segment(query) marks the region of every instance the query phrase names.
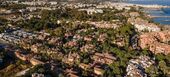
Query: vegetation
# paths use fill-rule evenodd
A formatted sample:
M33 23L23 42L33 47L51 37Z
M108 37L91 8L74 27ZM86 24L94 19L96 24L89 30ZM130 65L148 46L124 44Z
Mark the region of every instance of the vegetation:
M126 19L123 15L119 14L117 15L113 13L119 13L123 11L117 11L119 10L113 11L109 11L111 10L115 10L113 9L108 9L104 10L104 14L95 14L89 15L84 11L78 11L78 9L69 9L61 10L63 9L58 9L54 11L44 10L42 10L40 15L41 15L42 18L38 19L40 18L31 18L30 20L24 21L20 21L19 27L25 28L28 29L37 30L52 29L58 26L62 26L56 23L59 19L60 22L63 22L62 27L65 23L65 27L67 25L69 25L65 22L71 21L69 22L74 21L89 21L87 20L94 21L108 21L117 20L126 21ZM73 25L70 25L67 27L71 26Z
M80 60L76 63L74 63L74 67L78 68L78 64L83 63L88 64L93 62L93 60L91 60L91 55L93 55L95 51L96 52L103 53L101 52L109 53L113 54L118 59L111 64L102 64L106 67L104 73L103 77L120 77L125 76L126 72L126 68L129 61L129 60L137 57L141 55L145 55L149 56L154 59L155 59L156 63L156 64L146 69L146 73L150 76L156 77L159 76L168 76L170 69L170 54L168 55L158 54L156 55L146 50L136 50L132 49L130 42L131 37L137 33L134 28L135 27L127 22L127 17L121 13L126 11L124 10L108 9L103 9L105 13L101 14L95 14L89 15L84 11L78 11L78 9L71 9L68 8L64 9L59 9L52 11L46 10L42 10L40 13L40 18L33 17L33 18L16 22L19 27L30 30L31 31L39 31L44 30L49 33L50 33L52 38L53 37L60 38L60 45L50 44L45 40L45 41L34 39L32 40L32 44L37 43L35 42L42 43L43 47L38 47L44 51L49 48L58 48L58 52L60 52L64 54L64 55L68 55L70 52L74 52L80 55ZM16 62L12 63L7 67L1 71L0 72L0 77L5 77L10 76L23 69L30 67L30 65L25 63L25 62L18 60ZM116 22L113 23L121 23L119 27L116 29L112 29L98 28L94 26L87 23L75 23L75 21L102 21L113 22L113 20L120 20ZM27 72L26 77L30 77L32 73L38 73L50 75L55 76L55 74L50 71L49 67L45 65L39 65L32 68ZM56 56L59 55L55 53L53 54L41 53L39 54L35 54L41 56L42 61L47 61L52 59L55 61L59 61L60 63L63 56ZM6 6L0 6L10 9L17 9L24 8L26 7L22 4L19 8L18 5L8 5ZM84 51L80 51L83 46L88 45L86 44L90 44L94 46L91 50L86 52ZM89 41L82 40L84 38L76 39L72 36L76 35L77 34L81 36L81 37L85 37L89 36L93 39L89 42ZM106 33L105 40L102 42L97 41L100 35L101 35ZM75 39L77 45L73 46L66 46L66 42L67 43L74 40L75 42ZM92 73L88 72L90 71L82 70L81 73L82 76L87 76ZM0 18L0 25L7 25L6 20ZM72 67L61 62L61 66L64 70L67 66L68 68ZM123 45L121 46L120 46L114 42L121 41ZM4 27L0 27L0 32L3 32L5 28ZM136 11L136 9L132 7L130 11ZM70 34L74 35L66 37L65 34ZM57 73L60 77L64 75L61 73ZM1 54L0 52L0 57L4 58L3 57L3 53ZM60 21L60 23L57 22Z
M2 8L9 9L13 9L14 10L26 8L26 5L20 4L9 4L5 5L1 4L0 7Z

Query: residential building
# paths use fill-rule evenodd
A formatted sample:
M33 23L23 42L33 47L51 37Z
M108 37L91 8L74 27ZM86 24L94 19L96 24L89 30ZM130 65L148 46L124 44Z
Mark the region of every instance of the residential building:
M98 67L94 67L94 73L100 76L102 76L104 74L104 70Z
M146 32L144 31L149 32L159 32L161 30L160 27L159 27L155 24L154 23L150 23L146 20L139 18L129 18L128 21L129 22L133 25L134 25L138 32Z
M162 31L160 32L154 32L141 34L139 37L139 42L138 40L139 44L138 44L142 49L146 49L146 48L153 52L153 53L158 54L156 53L161 53L166 54L166 55L170 53L170 45L168 43L170 40L170 31Z
M87 13L87 14L91 15L92 14L99 13L103 13L103 10L101 9L79 9L79 11L86 11Z
M92 58L94 61L94 62L106 64L110 64L114 62L115 59L116 61L116 58L110 54L106 53L95 53L92 57Z
M150 57L146 56L140 56L136 59L132 59L130 60L126 69L127 75L126 73L126 77L130 77L128 76L133 77L147 77L147 75L144 70L149 67L155 63Z

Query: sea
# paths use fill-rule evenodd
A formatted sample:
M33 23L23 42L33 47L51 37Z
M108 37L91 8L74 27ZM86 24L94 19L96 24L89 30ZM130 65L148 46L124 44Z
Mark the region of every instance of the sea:
M146 12L152 16L162 16L164 17L153 18L153 21L160 24L165 25L170 25L170 8L164 8L160 10L147 10ZM170 6L170 0L130 0L126 2L129 2L127 3L140 4L151 5L155 4L160 5Z

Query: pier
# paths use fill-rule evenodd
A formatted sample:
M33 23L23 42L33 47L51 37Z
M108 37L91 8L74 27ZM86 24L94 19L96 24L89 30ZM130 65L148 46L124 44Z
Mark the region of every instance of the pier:
M148 16L151 18L170 18L170 16Z
M158 8L158 10L164 8L170 8L170 6L157 5L143 5L139 4L137 5L147 9L153 9L157 10Z

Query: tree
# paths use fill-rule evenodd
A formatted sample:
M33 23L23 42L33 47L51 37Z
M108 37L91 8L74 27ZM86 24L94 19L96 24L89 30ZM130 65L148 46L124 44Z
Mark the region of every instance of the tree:
M54 34L57 36L61 36L64 35L64 29L61 27L59 27L54 30Z
M158 68L154 65L151 66L147 68L146 68L145 72L151 77L157 77L159 73L158 70Z
M158 54L156 54L156 60L161 61L163 61L165 59L165 55L160 53Z

